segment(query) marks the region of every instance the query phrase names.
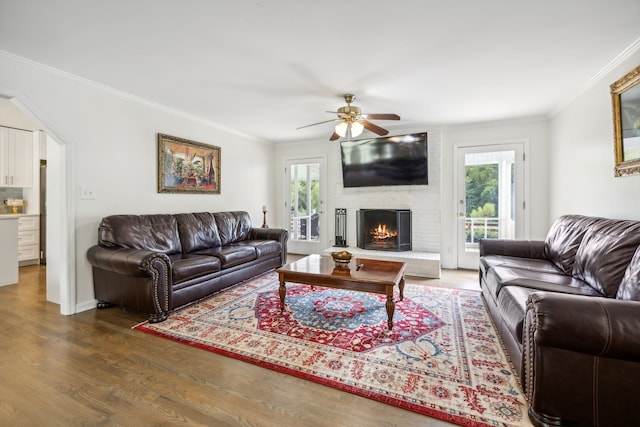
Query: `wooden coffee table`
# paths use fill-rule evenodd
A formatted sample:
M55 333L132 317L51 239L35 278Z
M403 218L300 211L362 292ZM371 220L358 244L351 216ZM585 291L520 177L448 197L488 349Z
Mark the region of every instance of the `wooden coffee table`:
M387 296L386 303L389 331L393 326L393 317L395 309L395 303L393 299L394 286L398 285L400 301L403 301L403 291L405 283L404 274L406 263L401 262L377 260L358 258L352 259L347 268L336 268L333 260L330 256L316 255L310 255L276 270L279 275L280 284L279 288L280 304L281 312L285 309L286 282L290 282L348 290L382 294Z

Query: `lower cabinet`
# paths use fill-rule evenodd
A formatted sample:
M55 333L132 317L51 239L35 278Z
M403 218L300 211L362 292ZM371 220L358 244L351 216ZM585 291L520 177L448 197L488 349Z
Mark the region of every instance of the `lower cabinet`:
M39 233L39 215L24 215L19 217L18 222L18 259L20 266L36 264L39 264L40 260Z

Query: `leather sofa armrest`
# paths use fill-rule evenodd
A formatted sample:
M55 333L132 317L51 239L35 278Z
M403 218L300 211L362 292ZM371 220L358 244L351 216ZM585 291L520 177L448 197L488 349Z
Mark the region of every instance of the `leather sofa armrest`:
M169 258L166 254L142 249L120 248L115 249L111 248L106 248L97 245L90 248L87 253L87 257L92 266L105 270L125 275L140 276L149 276L151 266L156 269L158 265L166 266L167 270L164 275L171 277L169 270L171 264ZM156 261L164 261L157 264Z
M544 246L544 241L532 240L495 239L481 239L479 242L479 248L480 256L495 255L540 259L545 259Z
M124 283L121 287L127 288L132 283L126 280L118 281L113 279L112 273L125 276L132 276L143 277L143 283L148 283L148 289L144 292L149 298L152 309L148 320L152 323L163 321L167 319L169 309L172 305L171 280L171 265L170 258L164 253L141 249L119 248L107 248L97 245L90 248L87 253L87 258L93 267L94 287L98 301L98 307L107 307L114 302L109 300L109 288Z
M287 251L288 231L284 229L276 228L251 228L249 233L248 238L252 240L273 240L278 241L281 243L283 250L281 256L281 265L285 265L287 258Z
M530 295L527 302L523 340L527 340L531 345L556 348L595 356L636 361L640 360L640 317L638 313L640 309L640 302L620 300L610 298L581 296L577 295L537 292Z
M272 240L283 241L284 238L285 242L288 238L288 231L284 229L276 228L251 228L249 235L249 239L264 240Z

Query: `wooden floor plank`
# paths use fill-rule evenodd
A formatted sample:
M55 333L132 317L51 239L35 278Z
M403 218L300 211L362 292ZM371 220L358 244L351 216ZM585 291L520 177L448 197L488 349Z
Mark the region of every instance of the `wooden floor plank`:
M0 384L0 425L30 426L39 425L95 425L292 426L406 426L443 427L451 424L284 374L130 329L145 318L144 314L128 312L118 307L101 310L91 310L70 316L59 315L59 306L46 301L45 266L20 267L20 284L0 287ZM442 279L411 279L420 283L478 289L477 272L443 270Z

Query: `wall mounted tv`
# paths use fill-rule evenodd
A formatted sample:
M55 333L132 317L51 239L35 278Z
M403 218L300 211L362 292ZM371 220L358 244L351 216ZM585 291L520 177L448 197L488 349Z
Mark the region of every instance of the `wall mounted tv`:
M403 135L341 142L341 150L343 181L344 187L361 187L407 185L428 185L428 177L427 132Z

